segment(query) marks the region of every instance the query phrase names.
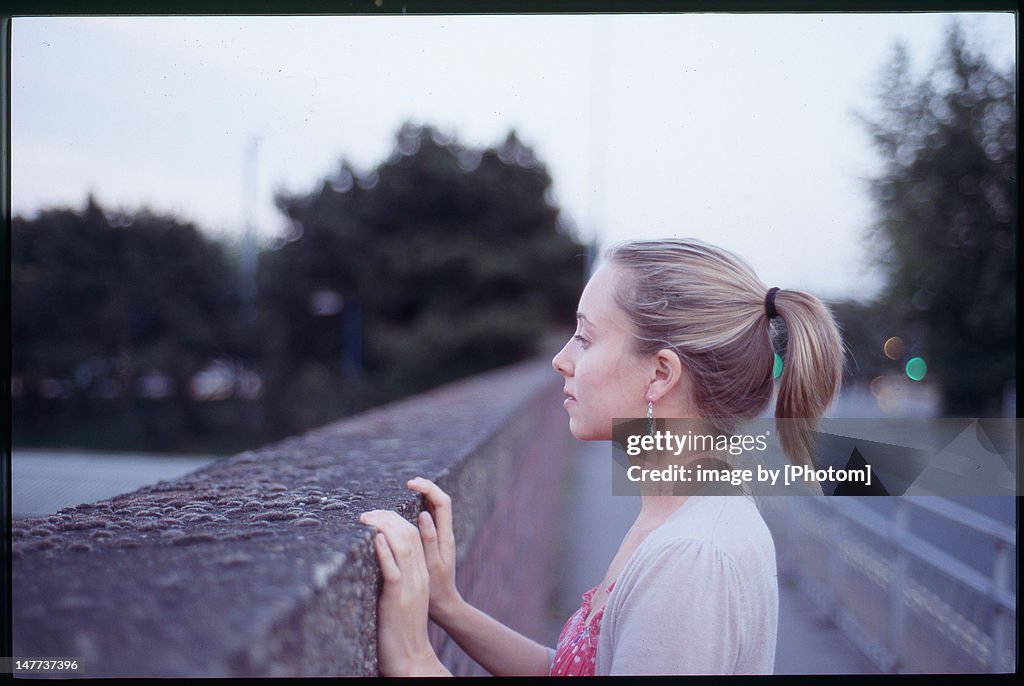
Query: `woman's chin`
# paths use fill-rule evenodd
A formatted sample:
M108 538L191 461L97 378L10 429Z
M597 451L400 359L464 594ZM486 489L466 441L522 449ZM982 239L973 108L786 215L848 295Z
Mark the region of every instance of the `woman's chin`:
M570 432L576 439L581 440L587 440L586 436L587 432L575 421L571 418L570 418L568 427Z
M578 440L611 440L612 436L610 431L596 431L591 427L582 426L570 419L569 426L570 433Z

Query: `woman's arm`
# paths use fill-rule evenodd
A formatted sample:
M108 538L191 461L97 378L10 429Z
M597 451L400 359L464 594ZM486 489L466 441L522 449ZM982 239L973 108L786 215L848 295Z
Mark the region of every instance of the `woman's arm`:
M548 648L512 629L463 600L460 605L453 607L445 616L431 615L471 657L494 676L524 675L537 676L548 675L550 669Z

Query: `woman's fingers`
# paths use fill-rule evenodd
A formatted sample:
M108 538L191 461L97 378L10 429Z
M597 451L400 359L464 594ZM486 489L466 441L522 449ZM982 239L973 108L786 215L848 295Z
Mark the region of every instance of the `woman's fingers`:
M360 520L365 524L376 527L379 532L378 536L384 536L387 553L400 571L410 566L425 566L420 536L416 527L395 512L377 510L364 513L360 516ZM380 548L375 536L375 545L378 551L378 556L381 560L383 570L384 559L380 554Z
M396 512L384 510L374 510L360 514L360 522L378 528L388 539L391 544L393 539L400 544L412 538L410 534L416 532L416 528Z
M419 515L419 529L422 540L426 543L428 542L436 545L437 541L437 531L434 525L432 517L428 511L424 510Z
M426 562L429 569L434 568L440 563L443 563L443 558L439 549L438 535L431 516L429 512L424 511L419 514L419 529Z
M436 618L447 614L462 601L456 586L456 548L452 522L452 508L451 497L431 481L418 476L408 482L408 488L423 495L427 506L419 517L419 530L423 552L429 574L430 594L430 610Z
M451 497L433 482L422 477L416 477L407 482L408 488L424 495L431 508L439 511L445 511L450 519L451 507Z
M433 519L434 525L438 533L439 545L444 546L451 546L454 550L454 535L452 521L452 505L450 496L430 480L421 477L417 477L406 483L409 489L422 494L425 498Z
M400 570L384 534L378 532L374 537L374 544L380 565L383 578L387 582L398 582L401 578L401 574Z

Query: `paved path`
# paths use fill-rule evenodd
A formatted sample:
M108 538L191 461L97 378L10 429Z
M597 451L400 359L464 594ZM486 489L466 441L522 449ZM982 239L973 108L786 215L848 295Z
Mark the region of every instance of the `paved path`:
M552 646L565 619L578 608L581 594L600 581L621 540L639 509L639 500L631 497L611 495L611 451L608 443L585 442L573 459L568 477L560 581L553 605L551 636L548 641ZM811 602L796 588L780 582L780 616L775 668L776 674L849 674L874 673L878 671L835 626L822 620Z
M54 451L16 449L12 461L12 514L15 519L51 514L62 508L94 502L133 491L142 486L181 476L213 461L214 457L140 454L96 454Z

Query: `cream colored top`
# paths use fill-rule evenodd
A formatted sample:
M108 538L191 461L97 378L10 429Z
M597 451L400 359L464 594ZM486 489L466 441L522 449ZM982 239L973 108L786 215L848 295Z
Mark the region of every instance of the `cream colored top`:
M773 539L753 500L745 495L694 495L641 543L623 570L607 600L597 645L596 674L665 675L704 674L771 674L774 666L778 617L777 572Z

